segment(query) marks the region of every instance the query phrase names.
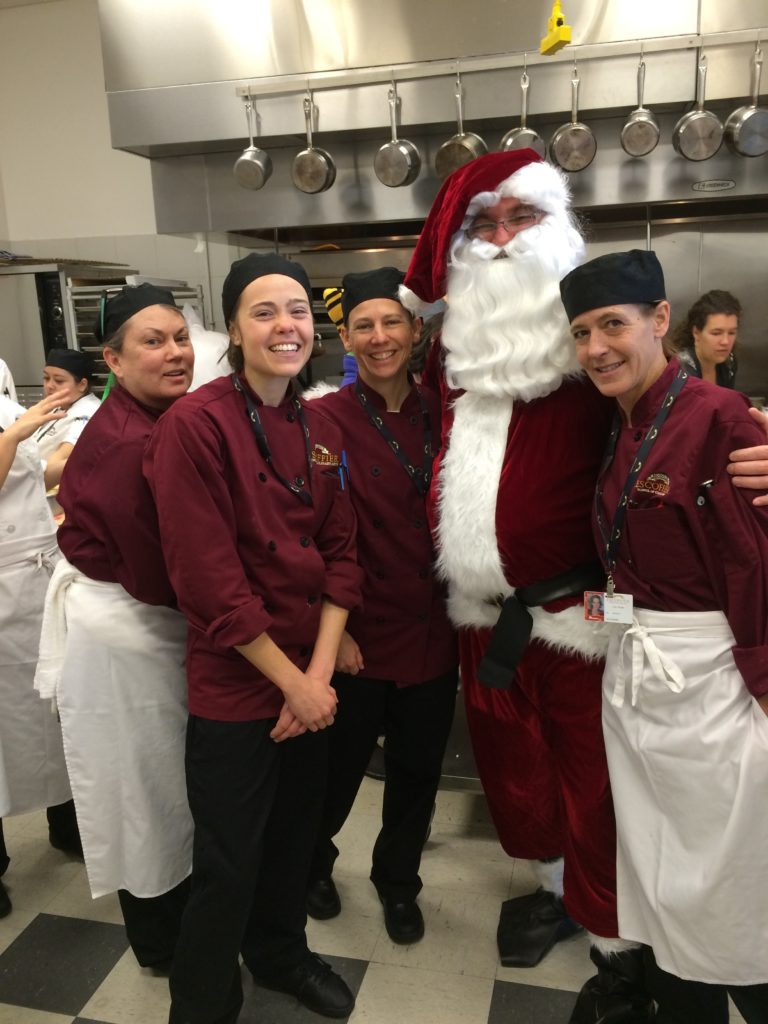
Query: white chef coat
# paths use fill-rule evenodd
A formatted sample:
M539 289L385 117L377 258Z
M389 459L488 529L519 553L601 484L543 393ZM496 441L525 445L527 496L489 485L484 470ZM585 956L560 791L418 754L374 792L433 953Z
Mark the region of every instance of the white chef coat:
M100 406L100 401L96 395L89 393L76 401L67 410L67 415L63 419L44 424L33 436L38 445L39 457L46 462L62 443L75 444L90 418Z
M64 761L60 726L49 702L41 700L33 687L46 589L58 555L55 536L55 526L46 501L43 474L36 442L29 437L18 445L16 456L0 492L0 815L18 814L62 803L72 798ZM26 410L0 394L0 426L6 428Z

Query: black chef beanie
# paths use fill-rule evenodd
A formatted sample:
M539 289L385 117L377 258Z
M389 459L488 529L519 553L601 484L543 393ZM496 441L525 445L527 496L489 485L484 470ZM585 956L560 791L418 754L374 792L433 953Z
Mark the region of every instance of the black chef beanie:
M392 299L400 303L398 291L406 275L401 271L394 267L389 266L366 272L348 273L342 280L342 304L343 320L346 325L349 316L355 307L368 300L381 298Z
M266 275L280 275L290 277L300 284L306 293L311 307L312 301L312 292L309 277L301 264L271 253L267 254L252 253L233 263L223 285L222 296L222 306L225 323L229 325L240 295L252 281Z
M614 305L656 303L666 298L664 278L661 266L654 252L634 249L627 252L607 254L596 258L571 271L560 283L560 293L569 322L584 312Z
M59 368L71 374L78 382L85 378L90 384L93 380L95 367L92 356L88 352L65 348L51 348L45 358L45 366Z
M99 315L93 333L99 343L103 343L112 337L123 324L142 309L156 305L170 306L179 309L173 295L169 290L147 283L136 286L127 285L109 299L102 298Z

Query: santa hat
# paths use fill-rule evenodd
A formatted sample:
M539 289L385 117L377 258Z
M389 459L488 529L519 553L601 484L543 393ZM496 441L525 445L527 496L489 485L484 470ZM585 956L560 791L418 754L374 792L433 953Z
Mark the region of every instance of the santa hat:
M425 306L441 299L445 292L447 268L451 244L457 232L467 227L476 213L508 196L513 196L550 214L562 214L567 208L570 195L567 178L557 169L544 161L531 148L491 153L473 160L459 168L446 179L433 203L414 251L400 294L401 301L412 313L421 314Z

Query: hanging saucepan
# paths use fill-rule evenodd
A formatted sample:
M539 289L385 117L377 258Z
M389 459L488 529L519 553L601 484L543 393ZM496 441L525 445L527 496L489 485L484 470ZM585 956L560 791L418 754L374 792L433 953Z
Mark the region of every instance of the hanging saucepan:
M620 138L622 147L629 156L636 157L644 157L654 150L659 141L660 132L658 124L652 112L643 105L645 74L645 63L641 55L639 63L637 77L637 85L638 105L630 114L622 128Z
M455 170L474 159L487 153L487 147L483 139L473 132L465 132L463 126L463 99L460 75L457 72L455 92L458 132L440 146L435 158L435 169L437 174L441 179L446 177Z
M673 131L672 140L675 151L690 161L701 161L711 158L720 148L723 137L723 125L714 113L704 108L707 62L706 56L702 55L698 62L696 104L695 108L682 116L677 123Z
M313 105L311 95L304 97L303 104L307 138L307 148L298 153L294 159L292 166L292 179L296 188L308 194L315 194L325 191L331 187L336 177L336 167L330 155L324 149L313 146L312 137L312 123Z
M578 107L579 77L577 68L574 64L571 82L572 86L572 120L560 127L550 141L550 158L561 168L569 172L578 172L590 165L595 156L597 145L592 131L584 124L578 121Z
M248 130L249 145L235 162L233 170L234 176L237 182L241 187L253 190L261 189L269 179L272 173L272 162L268 153L258 148L254 144L252 121L253 106L249 95L246 101L245 107Z
M508 131L502 138L499 149L505 151L526 148L533 149L542 159L546 153L546 145L540 135L533 129L527 127L529 77L524 69L521 79L521 91L522 95L520 125Z
M763 155L768 152L768 110L758 106L759 90L762 65L762 51L757 43L752 62L751 93L752 102L733 111L726 120L724 130L726 143L733 152L746 157L755 157Z
M392 139L380 147L374 159L374 170L379 180L388 187L399 187L411 184L419 174L421 163L420 155L416 146L411 142L397 137L397 116L398 98L395 84L388 90Z

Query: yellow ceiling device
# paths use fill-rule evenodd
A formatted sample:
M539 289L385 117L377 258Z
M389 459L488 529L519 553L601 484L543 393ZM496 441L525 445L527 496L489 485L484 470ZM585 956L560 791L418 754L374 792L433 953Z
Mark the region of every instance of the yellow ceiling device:
M540 51L541 55L552 55L571 42L571 27L566 24L559 0L555 0L548 22L548 33L540 42Z

